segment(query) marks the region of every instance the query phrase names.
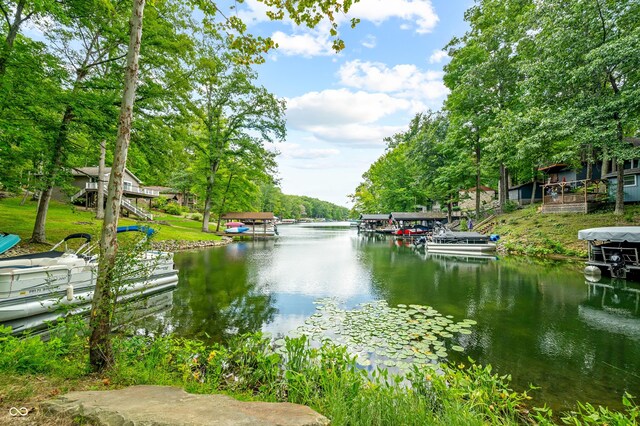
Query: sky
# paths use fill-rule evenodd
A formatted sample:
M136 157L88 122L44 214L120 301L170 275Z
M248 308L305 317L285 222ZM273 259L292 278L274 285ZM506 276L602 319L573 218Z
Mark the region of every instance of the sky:
M278 157L280 186L284 194L310 196L350 208L349 194L353 194L363 175L384 152L385 146L384 138L407 129L410 121L418 112L440 109L448 91L443 83L443 67L449 60L442 48L455 36L462 36L468 28L464 20L464 11L473 4L473 0L362 0L354 5L348 15L340 17L340 34L347 47L339 53L332 51L328 24L324 21L315 30L296 26L291 22L272 22L266 17L264 5L255 0L248 0L238 6L238 15L247 23L252 34L272 37L279 47L267 54L266 63L256 67L260 83L276 96L286 100L287 136L285 141L273 144L280 153ZM352 17L362 20L354 30L349 27Z

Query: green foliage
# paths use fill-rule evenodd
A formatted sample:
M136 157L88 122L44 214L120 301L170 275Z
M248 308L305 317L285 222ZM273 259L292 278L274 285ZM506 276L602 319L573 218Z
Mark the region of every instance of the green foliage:
M531 398L527 392L515 392L509 387L510 377L494 375L490 366L470 365L432 365L414 369L405 376L397 376L383 369L376 369L370 372L357 367L355 360L344 348L326 342L318 347L311 347L306 337L284 338L284 345L278 349L271 341L257 333L233 337L227 346L174 337L118 336L114 339L116 362L114 368L106 373L110 383L117 386L140 384L177 385L196 393L226 392L239 397L265 401L286 401L308 405L330 418L335 425L438 424L553 424L553 413L546 408L531 409L527 405ZM86 341L81 325L71 325L46 343L35 337L20 339L9 335L8 329L0 329L0 379L12 374L42 374L53 377L76 378L87 373L88 362L84 354ZM618 412L586 403L577 405L577 410L561 415L565 424L634 424L640 413L629 394L622 401L627 410ZM11 398L19 399L20 390L14 390ZM24 396L32 394L34 390L25 388Z
M578 409L567 414L562 417L563 423L574 425L623 425L636 424L640 419L640 408L633 400L633 396L625 392L622 401L626 411L617 412L601 406L595 408L592 404L586 403L578 403Z
M172 202L170 202L164 207L164 211L168 214L177 216L182 214L182 208L179 204Z
M86 354L84 353L85 345L84 324L71 319L66 323L61 319L60 324L65 323L63 327L56 328L47 342L43 342L39 336L25 337L21 339L11 336L11 329L0 325L0 371L7 373L64 375L70 379L88 373Z
M203 218L203 215L200 213L193 213L188 215L188 218L197 222L201 222Z

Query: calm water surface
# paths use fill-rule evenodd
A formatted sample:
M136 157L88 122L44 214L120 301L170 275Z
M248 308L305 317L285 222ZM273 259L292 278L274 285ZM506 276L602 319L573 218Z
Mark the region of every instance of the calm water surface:
M639 287L605 281L595 285L584 280L580 265L561 262L541 264L523 259L466 259L457 257L429 256L386 238L378 239L359 236L354 229L290 225L281 227L278 240L235 243L222 248L177 254L175 260L180 272L180 282L173 298L173 306L157 326L181 335L223 342L236 333L266 331L276 334L293 330L315 311L314 299L335 296L349 308L366 301L385 299L390 305L405 304L431 305L442 314L455 316L455 320L472 318L478 322L461 342L466 352L449 354L450 359L459 362L469 357L483 364L491 364L499 374L512 374L514 387L525 391L530 383L542 388L533 393L535 405L546 403L557 409L568 409L578 400L618 407L624 390L640 396L640 317L638 309Z

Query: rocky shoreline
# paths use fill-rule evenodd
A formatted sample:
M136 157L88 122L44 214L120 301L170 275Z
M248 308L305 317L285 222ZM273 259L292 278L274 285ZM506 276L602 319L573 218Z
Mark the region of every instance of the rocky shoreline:
M211 240L189 241L183 240L171 240L155 241L151 243L152 249L170 252L193 250L226 245L233 241L232 238L226 237L222 237L222 240Z
M221 240L201 240L197 241L177 240L170 240L156 241L152 242L151 247L155 250L174 252L191 250L195 250L226 245L232 242L232 238L223 236ZM36 253L49 250L50 249L43 245L20 244L17 246L0 255L0 259L10 257Z

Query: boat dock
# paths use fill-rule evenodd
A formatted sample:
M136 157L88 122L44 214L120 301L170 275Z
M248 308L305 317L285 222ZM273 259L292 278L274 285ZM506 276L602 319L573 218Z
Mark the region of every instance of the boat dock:
M219 232L220 235L231 236L238 239L252 239L273 238L278 235L276 220L273 212L230 212L221 216L222 221L236 223L242 223L243 227L249 228L240 232L233 233L225 232Z

